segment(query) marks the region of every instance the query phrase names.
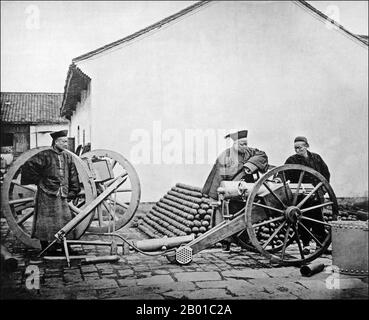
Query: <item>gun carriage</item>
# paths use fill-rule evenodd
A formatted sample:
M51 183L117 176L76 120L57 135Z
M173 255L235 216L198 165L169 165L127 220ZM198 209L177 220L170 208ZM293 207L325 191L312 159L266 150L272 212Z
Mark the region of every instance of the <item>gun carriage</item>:
M254 183L248 183L244 181L223 181L218 189L218 200L211 203L214 218L217 214L224 218L220 224L213 224L212 228L195 239L194 235L137 241L128 241L115 232L127 225L134 215L138 207L140 199L140 182L134 167L121 154L108 150L94 150L79 156L70 152L76 165L82 189L78 197L68 204L75 215L55 236L55 242L63 242L67 249L67 242L84 244L109 245L109 242L98 241L93 242L78 240L85 234L95 234L115 236L123 241L122 246L127 245L140 252L147 254L151 251L166 255L169 261L184 264L191 263L193 255L221 241L230 237L242 247L262 254L273 264L304 264L313 260L322 254L331 243L331 226L328 221L336 220L338 209L336 197L330 185L324 177L313 169L299 165L285 165L272 169L262 176ZM37 187L33 185L20 185L21 167L32 157L48 147L42 147L30 150L20 156L11 166L5 177L2 194L2 206L5 217L11 230L18 239L28 247L40 248L39 241L31 237L32 222ZM309 254L304 254L301 242L301 232L308 234L317 247ZM314 224L325 228L324 237L319 237L315 231ZM298 176L298 181L291 182L289 178L291 172ZM66 240L66 235L73 231L76 240ZM66 256L69 265L68 250Z
M139 204L141 192L139 178L133 166L121 154L108 150L94 150L79 156L69 151L65 151L72 155L78 174L82 190L73 201L69 202L69 206L72 212L76 217L87 208L88 214L82 219L73 224L76 239L80 238L86 231L99 234L120 229L126 225L133 217ZM49 147L40 147L25 152L12 164L5 176L2 193L2 209L11 230L18 239L28 247L41 249L39 241L31 236L32 223L37 187L33 185L21 185L21 167L31 158Z
M329 222L337 219L338 211L337 200L333 190L327 180L318 172L308 167L295 164L286 164L272 169L262 176L254 183L248 183L244 181L222 181L218 191L218 201L213 203L214 212L219 211L224 220L202 235L189 243L177 249L176 255L171 255L171 259L183 264L191 262L193 255L206 248L220 241L230 237L243 248L261 253L273 264L284 265L301 265L309 262L320 256L329 246L331 242L331 226ZM304 254L300 235L305 232L315 245L315 249L308 254ZM292 174L298 180L292 184L288 177ZM318 227L323 228L323 232L317 232Z

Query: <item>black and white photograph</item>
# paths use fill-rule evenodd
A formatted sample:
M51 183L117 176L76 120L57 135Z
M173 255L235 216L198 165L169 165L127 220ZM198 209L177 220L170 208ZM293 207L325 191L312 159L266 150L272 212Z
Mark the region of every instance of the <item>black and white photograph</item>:
M368 1L1 1L1 237L0 300L68 301L85 300L111 300L132 301L128 313L139 317L234 316L236 303L285 301L368 300Z

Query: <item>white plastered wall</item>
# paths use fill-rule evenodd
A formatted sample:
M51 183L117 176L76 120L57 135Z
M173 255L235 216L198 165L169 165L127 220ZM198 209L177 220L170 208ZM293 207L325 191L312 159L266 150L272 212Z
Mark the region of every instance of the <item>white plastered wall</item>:
M51 146L52 140L52 139L50 135L51 132L56 131L64 130L68 129L68 123L64 124L56 124L42 125L38 125L30 126L30 147L31 149L36 147L47 146Z
M163 153L171 148L175 151L179 141L184 146L185 131L189 129L214 130L249 129L249 145L266 151L272 164L283 164L286 158L293 153L293 140L296 135L306 135L310 143L311 151L319 153L327 163L332 174L331 184L338 196L368 196L368 47L344 33L330 28L323 19L316 16L300 4L292 2L227 2L211 3L171 24L112 50L78 63L79 67L92 78L91 100L79 106L73 123L85 121L90 117L92 147L110 149L121 153L134 163L141 180L143 201L157 201L176 181L202 186L211 168L211 164L162 163ZM133 151L142 140L135 140L133 136L139 128L149 136L148 150L150 158L148 163L135 163ZM162 135L157 134L160 126Z

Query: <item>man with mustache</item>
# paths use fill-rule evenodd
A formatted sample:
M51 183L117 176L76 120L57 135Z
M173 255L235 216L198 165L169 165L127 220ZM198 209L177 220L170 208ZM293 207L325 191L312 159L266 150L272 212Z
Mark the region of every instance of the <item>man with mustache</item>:
M249 147L247 138L248 132L247 129L226 135L225 138L231 138L234 144L219 155L203 187L202 192L217 201L218 195L217 191L221 181L237 181L242 179L248 182L255 182L256 180L252 174L265 173L268 168L268 158L265 152ZM239 209L240 204L232 201L231 200L229 209L231 213L236 213ZM215 217L215 225L219 223L224 219L217 209ZM227 251L229 251L230 245L229 239L223 242L224 246L222 247Z
M307 138L303 136L299 136L294 139L294 144L295 154L289 157L285 162L285 164L300 164L311 168L323 175L325 179L329 182L330 178L330 173L328 167L320 155L309 151L309 144ZM306 228L316 236L318 240L323 241L326 236L324 225L304 220L303 223ZM304 228L299 228L299 232L301 233L301 240L303 244L303 254L310 254L310 242L312 237L309 234ZM324 190L319 189L315 196L310 198L302 207L310 207L321 204L324 199ZM322 209L318 208L305 213L305 215L316 220L323 221ZM292 170L290 171L286 171L286 179L293 183L297 183L301 172ZM314 186L319 182L310 175L305 175L302 183L312 183ZM304 196L299 196L297 200L301 201Z
M51 241L55 240L55 234L73 218L68 205L68 201L76 197L80 191L80 187L77 170L73 160L72 156L65 151L68 145L67 130L62 130L50 134L53 139L51 148L40 152L34 156L24 164L21 170L21 184L35 184L37 187L35 210L33 221L32 236L40 240L42 250L46 248ZM49 249L49 253L57 254L55 246ZM73 232L67 238L73 238Z

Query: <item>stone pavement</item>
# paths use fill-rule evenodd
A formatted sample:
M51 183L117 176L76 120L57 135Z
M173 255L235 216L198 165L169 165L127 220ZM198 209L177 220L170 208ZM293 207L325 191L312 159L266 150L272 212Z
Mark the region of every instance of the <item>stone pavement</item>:
M65 261L49 261L37 258L37 252L26 248L15 239L7 227L6 221L2 217L1 222L2 243L19 259L18 269L12 273L1 271L0 299L144 299L261 299L265 300L282 299L368 299L368 278L339 275L330 273L331 255L324 255L314 261L325 263L327 267L324 271L309 278L301 276L299 268L291 267L271 267L266 259L259 254L234 247L227 253L218 248L209 249L195 255L192 263L185 266L171 264L164 256L148 256L133 252L120 258L117 263L103 263L84 265L78 260L72 260L71 268L68 268ZM109 247L79 246L72 247L81 253L98 256L109 254ZM127 228L119 232L131 239L144 238L135 228ZM39 289L37 289L37 273L30 274L30 268L39 272ZM30 280L36 278L36 283ZM94 239L98 237L88 236Z

